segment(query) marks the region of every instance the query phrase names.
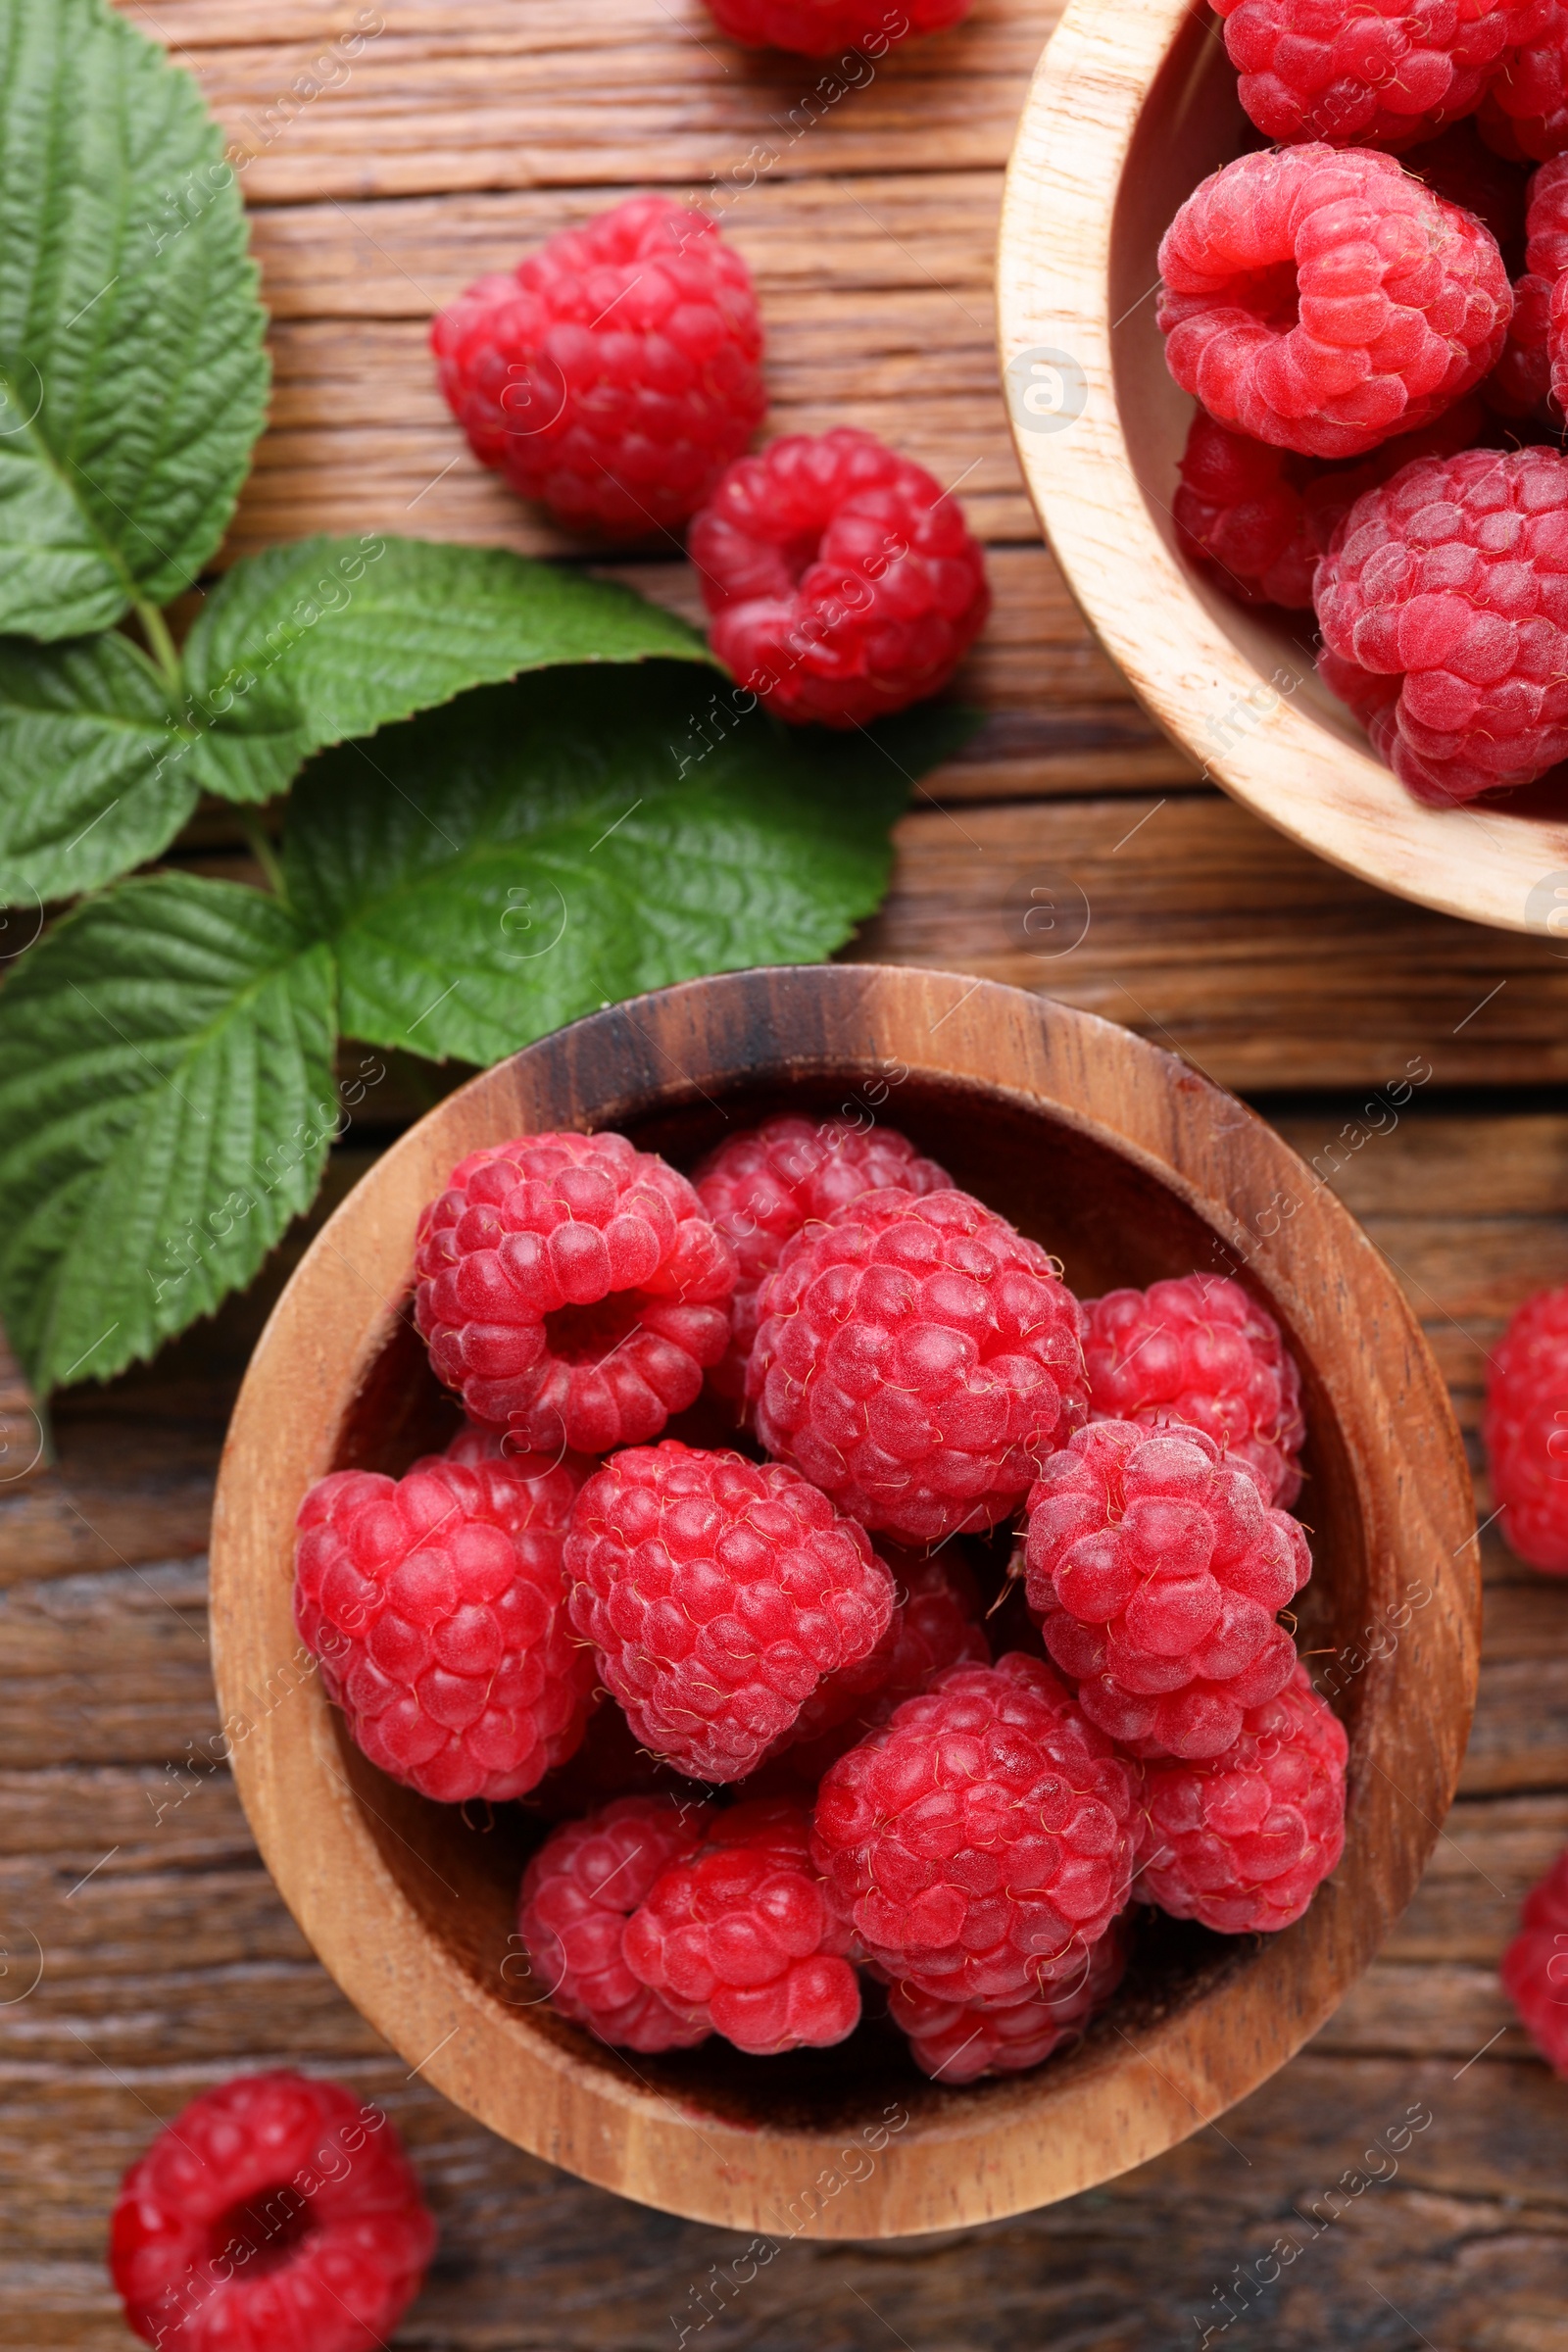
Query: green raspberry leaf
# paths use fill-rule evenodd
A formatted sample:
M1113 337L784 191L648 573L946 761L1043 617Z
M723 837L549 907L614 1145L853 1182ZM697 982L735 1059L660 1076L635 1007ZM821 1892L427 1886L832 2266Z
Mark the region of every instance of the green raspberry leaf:
M190 760L191 733L180 726L155 669L124 636L112 632L44 648L17 638L0 638L0 904L11 906L66 898L92 888L162 852L194 808L199 789Z
M271 897L228 884L170 873L128 883L85 905L17 962L0 995L0 1315L34 1383L42 1389L116 1373L249 1281L291 1218L312 1200L336 1122L332 956Z
M291 797L285 864L298 913L333 943L339 960L343 1030L369 1043L486 1063L603 1003L706 972L826 956L881 900L890 864L889 830L914 778L971 732L975 714L933 704L867 731L789 730L708 679L661 662L640 671L565 668L467 696L453 708L323 755L308 768Z
M190 585L220 541L263 422L269 375L262 340L266 321L233 172L194 80L104 0L0 0L0 628L53 640L110 626L133 601L162 605Z
M203 729L195 757L202 784L237 802L263 800L281 790L310 754L449 701L466 689L556 663L639 662L656 657L709 663L705 642L685 622L620 585L499 550L368 535L362 539L318 538L266 551L236 564L205 604L184 649L193 719Z

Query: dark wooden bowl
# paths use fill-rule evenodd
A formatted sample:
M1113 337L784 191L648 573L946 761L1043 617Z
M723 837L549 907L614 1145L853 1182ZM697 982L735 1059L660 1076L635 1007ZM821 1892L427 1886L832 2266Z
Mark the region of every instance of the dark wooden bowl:
M1409 1898L1452 1795L1474 1700L1479 1602L1473 1510L1459 1438L1436 1365L1384 1259L1338 1201L1258 1117L1177 1059L1100 1019L1008 989L929 971L864 967L777 969L692 982L587 1018L513 1057L447 1100L383 1156L321 1232L280 1300L252 1361L224 1450L212 1547L215 1672L240 1791L266 1860L304 1932L346 1993L422 2077L502 2135L598 2183L679 2215L769 2234L870 2238L974 2224L1067 2196L1162 2152L1260 2083L1327 2018ZM516 1880L538 1828L521 1808L441 1808L390 1783L354 1751L297 1642L291 1615L293 1520L306 1487L329 1469L358 1463L396 1472L454 1424L408 1316L416 1218L463 1153L542 1128L617 1126L685 1167L730 1128L782 1107L897 1125L1061 1258L1081 1294L1209 1266L1239 1274L1280 1318L1304 1377L1310 1434L1303 1502L1317 1567L1299 1621L1302 1650L1336 1653L1351 1754L1348 1835L1343 1865L1299 1925L1273 1938L1225 1938L1146 1914L1126 1988L1082 2045L1035 2073L952 2090L925 2082L885 2026L825 2053L747 2060L718 2042L658 2060L610 2051L546 2007L514 1936Z

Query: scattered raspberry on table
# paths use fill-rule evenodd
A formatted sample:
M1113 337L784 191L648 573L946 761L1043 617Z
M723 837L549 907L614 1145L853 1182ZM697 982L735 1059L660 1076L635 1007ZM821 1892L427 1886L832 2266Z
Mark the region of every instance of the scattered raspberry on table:
M1093 1422L1048 1462L1029 1498L1026 1591L1054 1661L1073 1680L1086 1715L1135 1753L1211 1758L1233 1745L1247 1711L1279 1693L1296 1666L1295 1642L1274 1615L1307 1583L1312 1567L1304 1532L1288 1514L1265 1505L1254 1474L1226 1460L1212 1438L1200 1429L1174 1426L1152 1432L1137 1422Z
M1223 1276L1198 1274L1154 1283L1146 1291L1123 1289L1085 1302L1085 1357L1092 1412L1098 1417L1158 1427L1174 1422L1205 1430L1233 1461L1254 1471L1265 1501L1286 1510L1295 1502L1302 1483L1298 1459L1305 1433L1297 1368L1273 1317L1236 1282Z
M1240 101L1252 122L1270 140L1401 150L1477 108L1495 69L1540 14L1540 0L1459 0L1459 5L1368 5L1366 0L1214 0L1231 61L1238 69Z
M573 1626L595 1648L598 1670L640 1740L681 1770L709 1783L742 1780L790 1727L821 1679L869 1655L887 1631L894 1607L893 1584L860 1527L790 1467L667 1441L657 1447L622 1449L586 1482L574 1507L564 1554Z
M669 1865L691 1854L703 1842L710 1809L662 1796L627 1795L557 1830L526 1866L519 1896L518 1929L539 1991L558 2012L586 2026L603 2041L648 2053L695 2045L708 2037L710 2027L686 2008L675 2008L629 1968L622 1947L626 1923Z
M629 539L677 529L701 505L728 464L745 450L765 414L760 318L748 268L710 218L661 194L638 195L553 238L508 272L485 275L435 318L431 331L441 389L477 458L568 527Z
M1567 1286L1535 1294L1517 1309L1490 1358L1483 1437L1500 1532L1518 1557L1544 1572L1568 1576L1568 1290Z
M1513 298L1495 240L1477 219L1430 192L1389 156L1315 144L1245 154L1208 176L1184 203L1159 245L1159 318L1172 376L1217 419L1267 443L1329 459L1360 456L1396 432L1419 429L1483 378L1502 350Z
M1046 1986L1022 2001L1002 2008L957 2004L921 1991L907 1984L894 1984L889 1990L889 2013L908 2039L915 2062L931 2079L955 2085L991 2076L1029 2070L1078 2038L1118 1988L1126 1969L1130 1942L1122 1920L1118 1918L1089 1951L1076 1981Z
M849 729L934 694L949 681L986 620L990 603L983 553L956 503L927 471L859 429L839 426L818 437L787 436L731 466L692 524L688 544L710 613L711 650L744 690L757 694L781 718Z
M632 1972L665 2000L753 2055L773 2055L793 2047L833 2045L853 2032L861 2015L858 1979L846 1956L852 1939L831 1912L810 1854L809 1820L804 1808L783 1799L759 1799L715 1815L702 1848L667 1865L628 1922L623 1940L624 1958Z
M1278 1932L1300 1918L1343 1855L1348 1740L1343 1727L1298 1664L1280 1693L1246 1713L1240 1735L1225 1752L1207 1759L1147 1763L1140 1798L1142 1830L1135 1892L1176 1918L1194 1919L1220 1933Z
M1503 1953L1499 1971L1502 1984L1534 2043L1557 2073L1568 2079L1568 1852L1565 1848L1543 1879L1528 1892L1521 1910L1519 1930Z
M1019 1506L1042 1461L1087 1415L1080 1307L1047 1252L967 1194L945 1190L920 1197L898 1189L866 1195L827 1225L805 1230L788 1245L761 1294L747 1385L758 1432L768 1451L794 1465L854 1517L909 1542L935 1544L957 1532L987 1528Z
M839 1917L853 1928L871 1963L891 1981L955 2004L1013 2005L1035 1991L1080 1979L1089 1953L1128 1899L1134 1802L1128 1769L1048 1665L1011 1652L993 1667L958 1666L939 1678L929 1692L904 1702L887 1724L832 1766L824 1778L814 1815L812 1852Z
M337 2084L281 2071L234 2079L193 2099L126 2172L113 2213L108 2263L133 2332L170 2352L367 2352L383 2345L418 2289L437 2238L416 2176L386 2116Z
M332 1472L309 1490L298 1516L294 1610L300 1636L318 1658L324 1689L345 1713L357 1746L391 1777L441 1802L511 1799L526 1791L578 1745L588 1718L594 1673L568 1623L562 1548L582 1466L505 1450L495 1434L464 1432L447 1455L424 1457L400 1480L365 1471Z
M1356 668L1376 682L1357 689L1375 749L1419 800L1448 807L1496 788L1530 782L1568 754L1568 464L1555 449L1529 447L1507 452L1477 450L1420 462L1356 501L1317 573L1314 596L1325 644L1337 666L1320 662L1326 680L1343 694Z
M697 1167L692 1180L700 1200L735 1252L739 1273L732 1302L732 1335L725 1353L709 1373L710 1386L737 1405L744 1399L747 1361L757 1332L759 1289L777 1263L786 1243L810 1222L828 1220L868 1190L899 1187L918 1195L950 1186L950 1177L896 1130L876 1125L861 1133L831 1120L815 1123L786 1113L726 1141Z
M533 1136L475 1152L463 1161L421 1217L416 1250L416 1316L438 1376L459 1392L475 1421L511 1427L522 1445L553 1452L564 1446L591 1454L651 1438L700 1395L704 1370L719 1361L729 1341L735 1257L684 1176L618 1134Z
M712 15L722 30L745 45L772 47L811 57L824 57L843 50L858 49L874 61L899 41L948 29L967 16L974 0L904 0L895 8L886 0L708 0ZM859 76L851 76L846 85L850 90L863 85ZM843 61L848 75L851 61Z

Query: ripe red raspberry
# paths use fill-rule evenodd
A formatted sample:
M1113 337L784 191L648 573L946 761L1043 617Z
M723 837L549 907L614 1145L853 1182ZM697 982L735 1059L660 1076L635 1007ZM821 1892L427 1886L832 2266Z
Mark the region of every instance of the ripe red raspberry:
M1125 1288L1085 1303L1085 1357L1092 1412L1098 1417L1158 1427L1174 1422L1203 1429L1232 1460L1254 1471L1266 1502L1287 1510L1298 1496L1301 1480L1297 1458L1306 1434L1300 1406L1299 1376L1273 1316L1229 1278L1199 1273L1154 1283L1145 1292Z
M1526 221L1525 270L1514 285L1515 304L1505 347L1483 389L1489 404L1501 416L1561 422L1561 406L1552 409L1551 305L1554 288L1568 268L1568 157L1544 163L1530 178Z
M1162 287L1158 312L1170 372L1220 421L1266 442L1323 458L1350 458L1432 420L1485 375L1503 347L1513 298L1495 241L1475 218L1431 193L1388 155L1311 145L1245 154L1206 178L1184 203L1158 248Z
M1490 1359L1483 1435L1495 1507L1499 1508L1501 1531L1515 1555L1544 1572L1568 1576L1568 1288L1535 1293L1517 1309Z
M808 1228L789 1245L759 1298L760 1324L748 1370L748 1394L761 1441L868 1527L931 1545L957 1532L983 1530L1017 1508L1044 1458L1086 1416L1087 1396L1081 1350L1082 1312L1047 1252L965 1193L890 1190L864 1196L828 1225Z
M678 526L698 509L726 466L746 448L765 413L760 318L748 268L709 217L660 194L631 198L549 241L508 272L484 275L434 320L430 334L442 391L479 462L504 473L513 490L543 503L564 526L626 537Z
M885 0L708 0L712 14L723 32L746 45L780 49L817 58L848 48L859 48L875 59L902 39L944 31L966 17L974 0L906 0L896 9Z
M556 1831L526 1866L519 1896L518 1931L536 1978L558 2012L584 2025L605 2042L647 2052L692 2046L708 2037L709 2026L674 2008L630 1970L622 1950L625 1924L669 1864L692 1853L702 1843L710 1811L662 1796L628 1795Z
M299 1635L319 1660L323 1687L347 1717L350 1734L364 1754L391 1777L439 1801L507 1800L525 1792L580 1743L591 1703L593 1664L570 1634L562 1559L565 1529L582 1467L527 1454L506 1455L493 1434L464 1432L448 1455L422 1458L402 1480L364 1471L333 1472L311 1487L298 1512L294 1612Z
M936 1163L921 1156L902 1133L878 1126L858 1133L830 1121L815 1125L798 1116L782 1115L728 1140L699 1165L692 1179L701 1201L735 1252L740 1273L732 1299L732 1336L726 1351L708 1376L710 1388L738 1404L744 1397L746 1365L758 1327L758 1293L790 1240L808 1222L825 1221L868 1190L899 1186L917 1195L950 1186L951 1180Z
M1127 1900L1131 1869L1132 1792L1127 1768L1047 1665L1011 1652L993 1667L956 1667L830 1768L823 1781L814 1816L812 1853L840 1918L852 1925L870 1961L891 1980L952 2003L1004 2006L1079 1978L1090 1950Z
M108 2263L133 2332L170 2352L366 2352L383 2345L418 2289L437 2238L418 2181L386 2116L337 2084L283 2070L232 2080L194 2098L124 2175L113 2214Z
M1553 449L1528 447L1510 452L1474 451L1419 462L1356 501L1316 575L1315 606L1329 654L1390 682L1389 698L1369 729L1375 747L1416 798L1442 807L1467 801L1481 793L1531 781L1568 753L1568 462ZM1319 663L1328 682L1343 693L1345 673ZM1375 709L1383 689L1365 690Z
M1137 1422L1092 1423L1047 1464L1029 1498L1026 1592L1054 1661L1076 1682L1085 1713L1120 1743L1142 1753L1195 1758L1218 1755L1239 1736L1245 1710L1276 1695L1296 1668L1295 1644L1274 1617L1311 1576L1305 1534L1285 1512L1266 1507L1253 1473L1226 1461L1214 1440L1200 1429L1172 1427L1152 1433Z
M1536 2046L1558 2074L1568 2078L1568 1852L1565 1848L1543 1879L1528 1892L1521 1910L1518 1932L1505 1949L1498 1969L1502 1984Z
M416 1250L416 1320L438 1376L460 1393L476 1421L510 1426L521 1444L553 1453L564 1446L589 1454L649 1439L697 1398L704 1369L718 1360L728 1343L735 1259L684 1177L616 1133L531 1136L469 1153L421 1216Z
M1226 24L1226 48L1240 74L1239 95L1248 116L1269 139L1283 143L1319 139L1341 147L1400 149L1427 137L1479 105L1492 70L1519 36L1536 0L1213 0Z
M1231 593L1246 603L1270 603L1292 610L1310 609L1312 579L1319 554L1307 528L1301 491L1305 460L1219 424L1200 409L1194 415L1180 467L1181 482L1172 507L1179 542L1190 559L1212 570Z
M751 2054L771 2055L800 2046L824 2047L844 2039L859 2022L860 1998L856 1973L845 1956L851 1940L833 1917L810 1856L809 1820L805 1809L784 1799L759 1799L715 1816L702 1850L668 1864L626 1926L622 1949L630 1971L664 1999Z
M597 1649L599 1670L639 1739L685 1773L723 1784L743 1778L791 1725L821 1678L869 1654L886 1631L893 1609L893 1585L860 1528L791 1469L667 1441L659 1446L621 1450L587 1482L574 1507L565 1551L572 1624Z
M924 469L858 428L838 427L819 437L788 436L731 466L691 527L688 544L712 619L710 648L743 688L758 695L782 718L849 729L932 695L948 682L983 625L991 605L982 551L956 503Z
M1490 78L1478 119L1484 138L1500 154L1511 159L1548 160L1568 148L1568 7L1563 0L1533 0L1529 25Z
M947 2001L901 1983L890 1987L889 2007L893 2020L908 2037L914 2062L932 2079L954 2086L985 2077L1029 2070L1083 2034L1093 2018L1106 2006L1125 1973L1130 1942L1123 1920L1115 1920L1088 1953L1075 1980L1039 1989L1023 2001L1003 2007L971 2006Z
M1318 1886L1334 1872L1343 1852L1348 1741L1344 1729L1298 1664L1278 1695L1247 1711L1239 1737L1224 1752L1202 1760L1150 1763L1145 1768L1138 1893L1175 1917L1194 1920L1224 1934L1283 1930L1303 1915Z

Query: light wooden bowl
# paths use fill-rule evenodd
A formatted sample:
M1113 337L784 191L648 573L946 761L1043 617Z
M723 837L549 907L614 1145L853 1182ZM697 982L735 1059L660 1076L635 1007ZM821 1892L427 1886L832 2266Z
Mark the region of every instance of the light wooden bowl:
M999 986L911 969L820 967L746 973L685 984L583 1020L514 1056L445 1101L376 1163L314 1243L258 1344L225 1446L212 1535L214 1643L218 1688L240 1791L267 1863L323 1964L415 2071L502 2135L596 2182L670 2212L772 2236L880 2237L974 2224L1066 2196L1160 2153L1247 2093L1286 2060L1331 2012L1410 1896L1451 1797L1474 1701L1479 1599L1470 1493L1460 1443L1435 1363L1385 1261L1333 1196L1256 1116L1175 1058L1102 1020ZM1061 1257L1080 1293L1207 1266L1240 1271L1281 1319L1304 1377L1310 1435L1304 1503L1317 1564L1299 1623L1303 1650L1345 1652L1343 1711L1351 1739L1351 1796L1345 1861L1301 1923L1275 1938L1225 1938L1147 1915L1126 1988L1081 2047L1037 2073L953 2091L926 2083L888 2030L866 2027L839 2049L747 2060L718 2042L660 2060L612 2053L545 2007L513 1936L516 1881L539 1828L518 1808L447 1810L392 1785L356 1754L300 1651L291 1619L292 1523L306 1487L334 1466L400 1469L452 1423L407 1315L416 1215L463 1153L522 1131L613 1125L687 1166L721 1134L782 1105L814 1114L890 1120Z
M1316 854L1395 893L1474 921L1563 938L1568 920L1568 821L1502 806L1440 810L1419 806L1371 752L1359 723L1316 679L1312 614L1268 614L1243 609L1178 556L1170 508L1194 402L1169 377L1154 313L1159 236L1199 179L1239 153L1247 126L1216 18L1198 0L1071 0L1042 59L1023 114L1008 173L999 259L1001 354L1014 437L1032 499L1084 613L1148 708L1215 781L1259 815Z

